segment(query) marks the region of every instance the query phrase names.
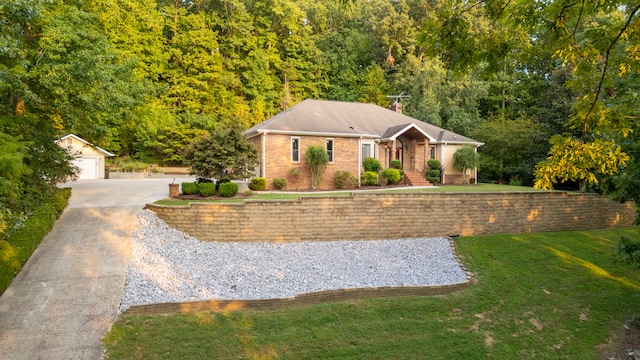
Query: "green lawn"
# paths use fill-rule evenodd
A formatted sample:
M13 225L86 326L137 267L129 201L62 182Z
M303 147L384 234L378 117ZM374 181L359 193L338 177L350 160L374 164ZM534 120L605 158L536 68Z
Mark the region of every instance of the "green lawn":
M623 333L621 324L640 313L640 271L628 265L612 262L611 258L621 236L638 237L638 227L598 231L466 237L456 239L458 252L467 268L476 275L477 283L462 292L436 297L402 297L349 301L276 311L254 312L246 311L166 316L121 316L104 339L108 359L311 359L426 359L598 359L599 347Z
M403 192L415 193L432 192L497 192L520 191L543 191L533 189L529 187L492 184L480 184L476 185L442 185L437 187L427 188L383 188L372 190L352 190L328 192L323 191L313 192L301 192L297 193L293 192L254 192L254 195L246 197L239 195L233 198L225 199L201 200L186 200L168 199L156 201L155 204L173 206L185 206L191 202L211 202L234 203L241 203L247 200L297 200L301 197L312 196L350 196L351 192L356 191L369 191L394 193Z

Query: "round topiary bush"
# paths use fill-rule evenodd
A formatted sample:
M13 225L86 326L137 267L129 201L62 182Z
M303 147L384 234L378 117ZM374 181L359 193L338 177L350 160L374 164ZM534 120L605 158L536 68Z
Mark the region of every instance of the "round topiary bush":
M430 169L435 169L439 170L441 167L440 161L436 159L429 159L428 161L427 159L427 164Z
M401 169L402 167L402 162L399 160L392 160L390 163L391 168L396 169Z
M198 184L198 190L201 196L205 197L214 195L216 191L216 187L215 183L211 182L203 182Z
M238 188L239 188L237 183L229 182L225 182L227 183L221 183L219 186L219 191L221 196L226 197L231 197L235 196L238 192Z
M197 194L198 192L198 184L195 182L182 182L181 185L183 194L188 195Z
M266 190L266 179L261 177L257 177L251 179L250 189L254 191L262 191Z

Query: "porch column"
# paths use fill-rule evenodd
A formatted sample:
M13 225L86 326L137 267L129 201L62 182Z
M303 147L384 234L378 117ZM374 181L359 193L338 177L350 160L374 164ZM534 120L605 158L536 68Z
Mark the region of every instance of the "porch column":
M396 160L396 140L394 139L392 143L392 145L390 161Z

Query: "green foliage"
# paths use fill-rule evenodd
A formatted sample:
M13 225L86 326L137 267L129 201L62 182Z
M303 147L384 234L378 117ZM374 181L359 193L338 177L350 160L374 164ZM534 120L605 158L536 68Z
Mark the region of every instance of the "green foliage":
M622 236L619 244L616 249L616 253L614 256L615 259L620 260L626 263L631 264L639 268L640 268L640 240L632 239L628 237Z
M463 145L454 153L453 158L453 166L462 172L462 182L466 184L466 174L467 170L476 168L479 163L479 159L478 154L473 146L469 145Z
M239 180L250 177L254 169L258 163L258 158L257 151L254 146L245 139L238 128L236 127L230 129L217 131L210 135L201 138L191 143L184 153L184 163L192 167L191 173L203 178L214 178L219 181L226 182L232 180Z
M256 191L262 191L266 190L266 187L267 183L265 178L260 177L256 177L251 179L250 188L251 190Z
M20 180L23 175L28 175L30 170L23 161L27 148L27 144L16 139L8 134L0 132L0 205L5 204L11 204L15 205L19 200L20 194ZM0 219L0 238L2 238L3 226L4 221ZM5 220L11 216L5 214Z
M391 168L396 169L401 169L402 167L402 162L399 160L391 160L390 164Z
M198 183L194 182L182 182L181 185L183 194L188 195L196 194L199 192L198 187Z
M544 138L541 125L523 117L514 120L510 120L503 117L495 117L475 128L474 138L486 144L479 149L480 158L479 171L483 176L500 181L505 181L513 177L521 178L529 185L533 185L533 174L537 163L545 158L545 153L548 149L547 145L548 139Z
M350 172L338 170L334 174L334 185L336 189L351 189L357 187L358 183L357 178L353 176Z
M0 295L9 286L12 280L18 273L24 264L43 239L49 232L53 226L55 221L66 207L71 193L69 188L63 189L56 189L51 196L43 200L30 216L12 233L7 237L0 240Z
M378 172L383 168L378 160L374 158L368 157L363 160L363 165L365 172L374 172L376 173Z
M125 156L119 156L121 157L108 158L106 160L109 170L113 172L139 172L144 171L150 168L150 164L132 159L131 157Z
M294 183L296 190L298 189L299 171L299 169L297 168L291 168L288 172L288 176L291 178L293 183Z
M317 145L310 145L307 149L305 156L305 160L308 167L310 168L312 180L312 188L316 189L320 182L322 178L323 173L329 161L329 157L324 147Z
M511 180L510 178L509 185L512 186L522 186L522 181L516 178L512 178Z
M435 159L429 159L427 162L428 168L425 173L427 181L431 183L440 183L441 179L441 165L439 160Z
M221 183L219 186L219 191L221 196L226 197L231 197L235 196L238 192L238 188L239 188L238 184L233 182L228 182L226 183Z
M214 195L216 192L216 184L212 182L201 182L197 184L198 188L198 192L201 196L206 197Z
M385 178L388 184L394 184L399 182L402 178L399 170L395 168L387 168L382 171L381 176L384 180Z
M441 164L439 160L435 159L428 159L427 162L428 167L433 170L440 170L441 168Z
M551 139L552 146L549 158L538 164L535 174L536 178L535 187L542 189L552 189L554 183L572 180L584 183L598 183L598 175L613 175L617 173L619 168L625 166L630 157L614 142L598 139L588 142L557 136Z
M274 187L279 190L286 188L286 179L282 178L274 178L273 181Z
M372 186L377 184L378 182L378 172L369 171L365 171L362 175L361 182L362 185L367 186Z

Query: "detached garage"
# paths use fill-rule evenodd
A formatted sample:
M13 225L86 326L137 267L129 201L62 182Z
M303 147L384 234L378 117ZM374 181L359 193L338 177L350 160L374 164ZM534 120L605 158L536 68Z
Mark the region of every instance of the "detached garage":
M77 166L79 170L79 179L105 179L105 161L106 157L113 157L115 155L105 150L95 146L93 146L85 140L73 134L69 134L61 138L57 141L58 145L68 150L74 157L73 165Z

